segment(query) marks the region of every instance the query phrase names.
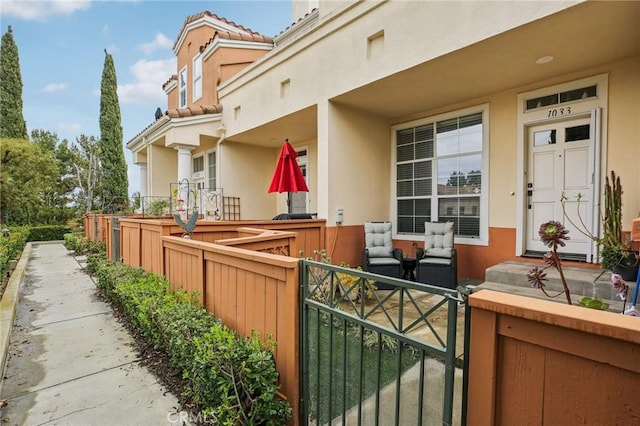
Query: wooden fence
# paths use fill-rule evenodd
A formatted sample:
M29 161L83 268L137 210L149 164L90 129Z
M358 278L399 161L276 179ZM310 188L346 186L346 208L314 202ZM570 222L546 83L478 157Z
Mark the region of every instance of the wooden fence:
M640 420L640 404L637 399L640 382L640 318L485 290L470 295L471 319L468 407L468 424L486 425L533 424L638 424Z
M241 335L247 336L256 330L264 341L269 335L277 344L274 354L281 387L280 396L291 404L296 420L299 410L298 343L299 330L298 315L298 259L269 252L282 250L285 240L295 246L295 233L252 229L244 228L239 233L249 236L240 237L217 244L172 236L161 236L161 242L164 273L171 283L173 289L182 288L189 292L196 291L202 304L227 326ZM255 252L252 247L261 250ZM260 241L260 234L265 238Z
M191 237L192 240L208 242L238 238L242 236L237 229L248 227L252 228L296 232L295 246L289 254L293 257L298 257L301 251L305 256L312 256L314 250L325 248L325 220L311 219L312 220L268 221L198 221ZM162 274L162 255L161 236L181 236L184 231L171 219L152 219L124 218L120 220L122 242L122 263L135 267L140 267L149 272Z

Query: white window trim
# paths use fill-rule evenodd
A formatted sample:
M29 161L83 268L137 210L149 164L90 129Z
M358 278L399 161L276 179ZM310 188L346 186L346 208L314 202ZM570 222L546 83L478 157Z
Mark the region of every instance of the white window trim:
M203 81L202 74L203 74L202 67L202 55L198 53L193 59L193 77L192 75L193 81L193 100L194 102L201 98L203 93L203 89L202 85ZM196 88L199 84L200 93L198 96ZM196 66L196 61L200 61L200 67ZM199 75L196 74L198 68L201 70Z
M480 112L483 114L482 173L481 181L482 191L480 198L480 209L479 238L455 237L455 243L467 245L488 246L489 242L489 160L489 125L490 119L488 103L479 105L419 119L391 126L391 160L390 164L391 172L391 214L394 232L393 239L413 241L423 239L425 234L398 234L397 212L396 169L396 137L397 131L430 123ZM437 199L437 194L433 194L433 199Z
M187 76L187 68L185 65L180 71L178 75L178 107L183 108L187 106L188 85ZM182 95L183 90L185 94L184 99L184 105L182 102ZM182 77L184 74L184 86L181 86Z

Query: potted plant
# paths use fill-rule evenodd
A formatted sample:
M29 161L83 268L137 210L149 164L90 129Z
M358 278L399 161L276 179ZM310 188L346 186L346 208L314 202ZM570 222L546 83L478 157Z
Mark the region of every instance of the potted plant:
M605 203L602 221L603 225L603 231L602 238L596 240L601 248L600 253L602 267L616 273L620 274L624 280L635 280L637 276L638 266L638 260L635 254L631 249L630 243L623 241L622 230L622 194L623 192L619 176L616 176L615 172L611 170L611 179L606 176L604 201Z

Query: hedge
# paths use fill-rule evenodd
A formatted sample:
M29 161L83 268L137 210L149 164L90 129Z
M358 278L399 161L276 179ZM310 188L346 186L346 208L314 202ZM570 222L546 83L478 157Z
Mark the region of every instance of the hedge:
M65 234L70 232L71 228L67 226L61 225L46 225L42 226L35 226L29 228L28 242L37 241L52 241L63 240Z
M166 278L145 272L141 269L106 260L103 256L93 260L99 286L112 304L120 310L127 321L156 347L167 354L172 365L181 371L186 383L185 396L199 407L199 417L215 424L228 425L284 425L291 419L291 406L276 396L278 375L271 350L274 344L268 338L265 346L256 333L247 338L236 334L198 304L197 298L182 291L171 291Z
M7 236L0 234L0 277L4 277L7 272L9 261L16 259L18 259L26 244L29 233L29 227L11 227Z

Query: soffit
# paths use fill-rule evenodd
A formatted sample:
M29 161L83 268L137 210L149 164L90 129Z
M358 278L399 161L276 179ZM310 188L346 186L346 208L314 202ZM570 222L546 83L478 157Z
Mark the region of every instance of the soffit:
M391 119L400 118L410 114L485 96L559 76L640 55L640 2L611 2L589 1L494 37L335 97L333 101ZM553 62L536 66L535 59L546 55L554 56Z
M315 105L299 111L298 111L262 125L256 128L228 136L227 140L233 142L245 143L269 147L280 147L283 141L288 138L290 142L295 143L316 138L317 132L317 109Z

